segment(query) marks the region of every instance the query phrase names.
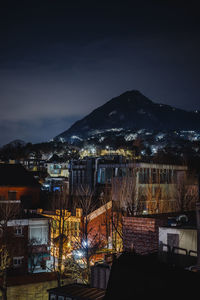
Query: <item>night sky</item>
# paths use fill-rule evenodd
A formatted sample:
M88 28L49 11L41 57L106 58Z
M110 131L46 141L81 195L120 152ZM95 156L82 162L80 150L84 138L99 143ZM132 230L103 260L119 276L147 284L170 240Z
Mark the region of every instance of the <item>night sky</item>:
M7 0L0 4L0 146L15 139L22 139L28 142L34 142L47 141L65 130L76 121L112 98L128 90L137 89L155 102L164 103L189 110L200 109L199 96L200 62L200 20L198 6L191 1L185 6L182 1L161 0L157 1L90 1L69 1L65 0L33 1Z

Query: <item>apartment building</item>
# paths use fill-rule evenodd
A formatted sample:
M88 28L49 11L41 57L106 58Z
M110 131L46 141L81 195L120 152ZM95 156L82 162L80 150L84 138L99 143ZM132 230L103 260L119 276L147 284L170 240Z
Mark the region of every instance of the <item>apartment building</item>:
M142 162L134 162L128 161L123 157L114 157L94 158L90 158L82 160L72 161L70 165L69 184L69 189L70 195L75 195L80 191L82 186L86 186L99 195L103 195L105 187L110 188L110 200L112 200L126 210L132 201L133 201L135 213L157 213L185 209L193 209L195 204L198 186L196 179L189 176L187 166L167 164L158 164ZM181 196L185 192L185 202L187 202L187 208L185 203L185 207L181 207Z

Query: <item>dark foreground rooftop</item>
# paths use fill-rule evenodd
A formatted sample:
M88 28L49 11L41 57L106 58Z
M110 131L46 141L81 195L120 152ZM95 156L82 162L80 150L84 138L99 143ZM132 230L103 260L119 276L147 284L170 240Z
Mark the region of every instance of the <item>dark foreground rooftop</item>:
M157 255L152 254L150 255L140 255L133 253L123 253L119 258L115 260L112 266L107 288L104 300L113 299L117 300L136 299L157 299L190 299L192 295L199 294L200 274L182 269L184 268L177 267L172 264L167 264L159 261Z
M97 299L99 300L103 299L105 294L105 290L96 288L93 288L85 285L79 284L69 284L71 285L66 285L61 287L50 289L47 291L51 294L59 296L63 296L68 297L73 300L93 300Z

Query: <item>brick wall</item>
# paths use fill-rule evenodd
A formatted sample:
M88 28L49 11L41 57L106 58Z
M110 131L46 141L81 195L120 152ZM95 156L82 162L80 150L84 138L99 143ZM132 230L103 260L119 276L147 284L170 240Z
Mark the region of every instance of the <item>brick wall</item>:
M88 226L89 237L91 240L95 238L95 237L97 234L102 242L106 241L106 222L110 222L111 224L110 218L111 220L111 210L105 212L100 215L89 221Z
M125 251L129 251L133 248L137 253L141 254L145 254L153 252L158 250L158 230L159 226L164 226L166 221L153 218L141 217L123 217L122 223L123 227L123 248Z
M90 214L88 216L88 236L89 240L95 242L99 242L99 243L102 247L107 245L107 239L108 235L111 236L111 218L112 214L111 207L111 203L106 204L108 205L104 205Z
M14 272L16 271L19 273L27 272L28 268L28 240L28 226L22 226L22 235L15 235L14 231L15 227L13 226L8 226L0 239L0 245L5 243L11 261L10 262L10 272ZM13 258L16 257L23 257L21 256L25 257L23 259L22 265L16 269L13 266Z

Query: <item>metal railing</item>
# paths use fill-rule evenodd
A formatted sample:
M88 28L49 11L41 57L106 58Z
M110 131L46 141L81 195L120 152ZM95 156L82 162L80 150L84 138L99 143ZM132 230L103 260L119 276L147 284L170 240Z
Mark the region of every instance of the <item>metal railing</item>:
M197 256L197 252L198 251L193 250L189 250L189 252L187 249L175 246L171 247L170 245L163 243L162 242L159 246L159 251L167 252L173 254L180 254L179 252L184 252L185 255L190 256ZM167 248L167 251L164 251L164 248ZM196 254L196 255L192 255L195 254ZM178 253L177 252L178 250Z

